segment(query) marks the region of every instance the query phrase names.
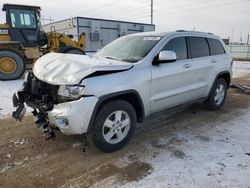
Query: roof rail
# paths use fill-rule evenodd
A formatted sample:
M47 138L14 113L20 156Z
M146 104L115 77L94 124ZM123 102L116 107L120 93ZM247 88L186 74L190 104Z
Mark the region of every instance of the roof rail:
M176 32L187 32L184 30L176 30Z
M180 30L176 30L176 32L194 32L199 33L203 33L205 32L198 31L194 31ZM214 35L213 33L209 32L207 32L207 34Z

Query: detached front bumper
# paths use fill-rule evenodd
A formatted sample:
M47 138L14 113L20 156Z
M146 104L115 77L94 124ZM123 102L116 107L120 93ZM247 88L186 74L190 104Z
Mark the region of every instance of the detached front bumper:
M18 92L18 97L15 93L12 98L13 106L18 108L12 113L12 117L17 120L22 121L23 118L26 111L25 104L24 106L24 101L20 98L20 94Z
M53 110L48 112L48 117L50 124L55 126L59 128L61 132L68 135L77 134L81 134L87 132L87 131L92 114L95 106L98 100L98 98L93 96L89 97L84 97L79 99L79 100L63 103L58 104L54 106Z

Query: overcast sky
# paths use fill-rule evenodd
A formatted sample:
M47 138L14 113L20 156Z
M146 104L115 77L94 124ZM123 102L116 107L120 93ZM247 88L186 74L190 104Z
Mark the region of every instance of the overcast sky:
M250 31L250 0L154 0L154 23L156 26L156 31L169 31L181 29L188 30L196 30L214 33L224 38L233 37L233 41L240 41L240 33L242 33L242 40L245 42ZM84 0L9 0L0 0L1 7L3 3L11 3L33 5L41 6L42 10L42 17L47 18L52 17L56 21L74 16L78 16L98 18L111 19L127 21L133 21L137 22L150 23L150 0L94 0L90 1ZM5 14L1 13L0 18L2 24L5 20Z

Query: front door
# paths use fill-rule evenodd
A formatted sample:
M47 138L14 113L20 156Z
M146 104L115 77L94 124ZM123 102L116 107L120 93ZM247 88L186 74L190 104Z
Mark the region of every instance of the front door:
M172 51L176 52L177 58L177 62L165 63L161 63L158 65L151 65L152 76L151 89L151 113L167 108L175 106L186 102L192 99L192 85L194 81L193 76L194 78L191 60L188 58L187 41L185 37L175 37L168 42L162 50Z

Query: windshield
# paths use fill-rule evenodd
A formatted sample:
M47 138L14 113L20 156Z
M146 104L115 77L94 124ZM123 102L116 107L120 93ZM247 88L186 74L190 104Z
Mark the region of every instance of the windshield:
M103 57L116 60L125 61L133 63L133 62L137 62L145 57L161 38L162 37L158 37L134 36L124 36L112 42L108 45L106 46L98 52L96 54L97 57Z

